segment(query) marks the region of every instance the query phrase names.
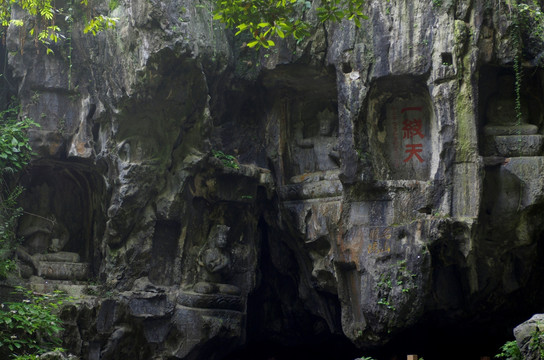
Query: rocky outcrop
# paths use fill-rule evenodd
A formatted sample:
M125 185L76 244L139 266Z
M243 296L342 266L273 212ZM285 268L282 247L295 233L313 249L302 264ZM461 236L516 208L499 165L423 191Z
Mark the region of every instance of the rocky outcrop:
M514 101L513 93L500 91L511 85L513 53L506 7L499 8L487 1L386 1L367 3L368 20L360 30L348 22L315 27L314 35L297 44L288 40L260 53L242 46L243 40L212 21L209 2L123 1L110 13L120 19L117 28L90 38L74 23L70 40L56 45L54 55L39 54L30 42L21 44L14 28L8 37L9 63L24 113L42 125L29 133L37 155L22 183L27 189L22 203L28 211L18 226L29 256L62 251L79 255L79 259L40 274L32 263L22 263L28 277L41 274L50 284L88 286L82 280L92 281L90 294L64 334L71 350L89 359L149 358L218 359L245 344L269 339L288 345L337 334L363 349L402 339L408 330L427 328L431 330L481 332L500 337L499 323L506 329L536 309L542 296L544 168L542 141L544 121L543 72L527 63L522 94L526 113L522 124L515 123L508 105ZM493 353L488 343L479 350ZM69 266L85 269L70 273Z
M544 353L544 314L536 314L528 320L517 326L514 330L514 335L519 348L524 359L530 360L533 359L540 359Z

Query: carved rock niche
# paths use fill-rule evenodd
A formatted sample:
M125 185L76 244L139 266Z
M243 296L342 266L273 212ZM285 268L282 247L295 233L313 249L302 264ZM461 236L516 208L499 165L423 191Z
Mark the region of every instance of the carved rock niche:
M519 110L521 115L518 119L518 114L515 88L516 80L513 69L494 66L486 66L481 69L479 89L480 106L479 110L480 116L480 151L483 156L504 158L513 157L525 157L542 156L544 151L543 121L544 123L543 86L544 72L540 70L524 71L521 81Z
M301 99L301 101L291 103L290 124L288 163L289 174L293 176L337 169L339 164L337 147L338 133L338 116L336 112L336 106L328 99Z
M360 136L359 155L363 160L368 159L372 161L376 179L385 180L420 180L425 181L430 179L433 166L438 160L438 155L436 149L436 121L434 112L427 87L423 79L408 77L393 77L379 80L372 87L369 97L367 117L362 127L369 136ZM368 138L368 146L364 141Z
M288 66L279 66L272 71L266 73L263 79L263 85L271 90L271 113L278 118L281 131L280 139L281 167L287 183L298 183L304 181L321 180L329 174L338 172L339 168L338 141L338 111L336 81L333 72L326 69L319 69L306 66L292 65Z
M81 164L47 161L43 161L31 166L23 194L21 206L26 210L19 220L17 233L23 238L22 247L19 251L22 264L26 269L27 275L38 275L44 278L54 280L70 280L75 281L86 280L97 272L99 254L95 253L99 247L95 242L102 236L103 230L105 187L102 177L96 172Z

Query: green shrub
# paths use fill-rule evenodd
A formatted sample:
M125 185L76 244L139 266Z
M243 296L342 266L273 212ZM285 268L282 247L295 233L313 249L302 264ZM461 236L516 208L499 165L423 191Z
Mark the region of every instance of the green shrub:
M19 105L15 105L0 113L0 175L5 175L14 173L22 169L30 160L32 152L26 132L27 129L33 126L40 126L29 118L18 119L17 116L19 109Z
M38 125L28 118L22 120L18 119L19 106L13 98L12 103L6 110L0 112L0 278L5 278L9 272L15 269L15 262L9 258L10 253L17 244L15 230L14 231L18 217L22 214L22 209L18 206L17 201L23 189L19 186L10 186L14 181L14 175L24 168L31 159L32 153L28 137L26 132L29 127Z
M235 157L231 155L228 155L222 152L223 151L212 150L212 155L216 158L220 160L225 167L227 167L235 169L239 169L239 166Z
M512 340L505 343L500 349L500 353L494 356L496 357L494 358L509 360L523 360L520 349L519 348L516 341Z
M544 331L540 330L544 327L542 323L538 323L534 331L532 332L531 339L529 346L530 350L538 353L540 359L543 360L544 358Z
M24 299L19 302L7 302L1 304L0 313L0 358L5 359L9 358L16 359L33 359L36 355L59 348L61 344L61 340L58 334L62 329L62 322L58 316L60 306L71 299L59 291L48 294L39 294L17 286L16 293Z

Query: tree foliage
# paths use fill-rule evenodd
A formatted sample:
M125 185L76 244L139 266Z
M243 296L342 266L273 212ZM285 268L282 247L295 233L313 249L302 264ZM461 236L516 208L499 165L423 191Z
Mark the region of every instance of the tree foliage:
M0 0L0 23L3 29L4 36L9 25L19 27L24 31L28 30L29 35L31 35L37 44L41 44L45 46L48 54L52 52L50 47L52 43L56 43L61 39L66 37L65 33L67 29L62 29L59 24L59 18L68 24L73 21L74 7L79 6L85 8L89 7L88 0L76 0L76 4L71 0L66 3L69 7L65 8L55 7L55 0ZM90 16L84 29L84 33L90 32L94 35L100 31L114 27L118 19L102 15ZM16 19L12 18L12 7L17 7L22 9L29 19L24 19L20 18Z
M224 23L227 28L237 29L236 36L247 31L254 39L246 45L250 47L267 48L275 45L273 37L283 38L291 36L299 40L309 35L310 25L306 15L310 10L315 9L318 18L321 23L332 21L338 22L344 19L352 20L360 28L361 21L368 18L363 14L364 0L217 0L217 5L214 14L214 19Z
M13 181L11 181L16 173L22 170L30 161L32 152L26 130L32 126L40 126L28 118L18 119L19 107L15 99L12 99L12 102L8 109L0 112L0 278L4 278L15 266L14 262L8 256L16 245L17 241L14 229L18 218L21 214L22 210L18 205L17 200L22 191L21 186L13 186Z
M13 173L20 170L30 161L31 153L31 149L28 138L25 130L32 126L40 126L28 118L18 119L19 106L15 105L0 113L0 125L1 129L0 138L0 174Z

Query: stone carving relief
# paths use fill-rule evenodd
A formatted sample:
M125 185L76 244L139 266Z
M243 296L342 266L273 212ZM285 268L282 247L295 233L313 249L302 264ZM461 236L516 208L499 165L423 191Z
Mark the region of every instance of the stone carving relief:
M410 99L396 98L384 106L385 113L385 117L382 131L378 131L378 140L385 151L391 170L391 177L395 179L411 179L424 180L429 177L430 165L432 158L432 149L431 126L432 117L421 99Z
M248 242L251 235L246 234L246 229L241 228L239 224L231 226L215 223L207 233L200 233L205 236L203 240L196 239L188 240L192 244L185 248L187 258L183 261L182 280L182 288L178 296L178 304L191 308L220 309L243 311L245 307L247 293L252 286L250 273L248 273L253 265L252 250Z
M69 239L69 234L65 225L58 221L54 214L48 215L42 215L27 213L23 217L19 225L21 229L18 234L26 239L24 243L25 246L31 254L38 254L48 252L59 252L65 247Z
M298 175L338 169L340 160L337 147L338 137L337 130L338 118L336 113L327 108L317 111L312 117L304 113L311 113L311 109L305 109L303 105L298 104L299 112L291 115L292 122L291 127L292 131L292 135L289 141L289 145L290 155L288 160L290 175L296 176L290 180L295 183Z
M384 180L428 180L431 176L431 171L436 160L437 156L433 147L436 129L434 111L430 102L427 88L415 80L403 79L396 81L387 78L373 88L366 124L366 130L370 144L369 153L364 153L360 150L360 158L372 158L377 179ZM360 148L364 148L363 143Z
M227 279L229 273L232 269L232 260L228 245L228 234L230 227L223 225L216 225L211 230L206 243L199 253L198 262L200 269L199 273L200 281L195 284L194 289L195 292L204 294L219 293L234 295L240 295L240 290L237 286L224 283Z
M319 126L317 134L311 136L305 137L304 122L299 122L295 123L295 142L298 149L313 149L308 156L308 152L302 152L297 156L299 161L297 163L301 166L301 170L307 170L321 171L333 169L338 167L339 159L339 155L337 149L337 136L336 131L337 117L332 111L325 109L317 114L316 119Z
M101 211L99 203L101 196L101 178L95 174L76 167L55 162L49 163L43 162L30 169L27 188L21 200L25 211L19 222L17 234L24 239L17 251L18 257L22 262L23 276L28 277L35 275L52 280L70 280L74 281L87 280L91 276L92 262L94 256L93 235L98 236L101 228L97 224Z

